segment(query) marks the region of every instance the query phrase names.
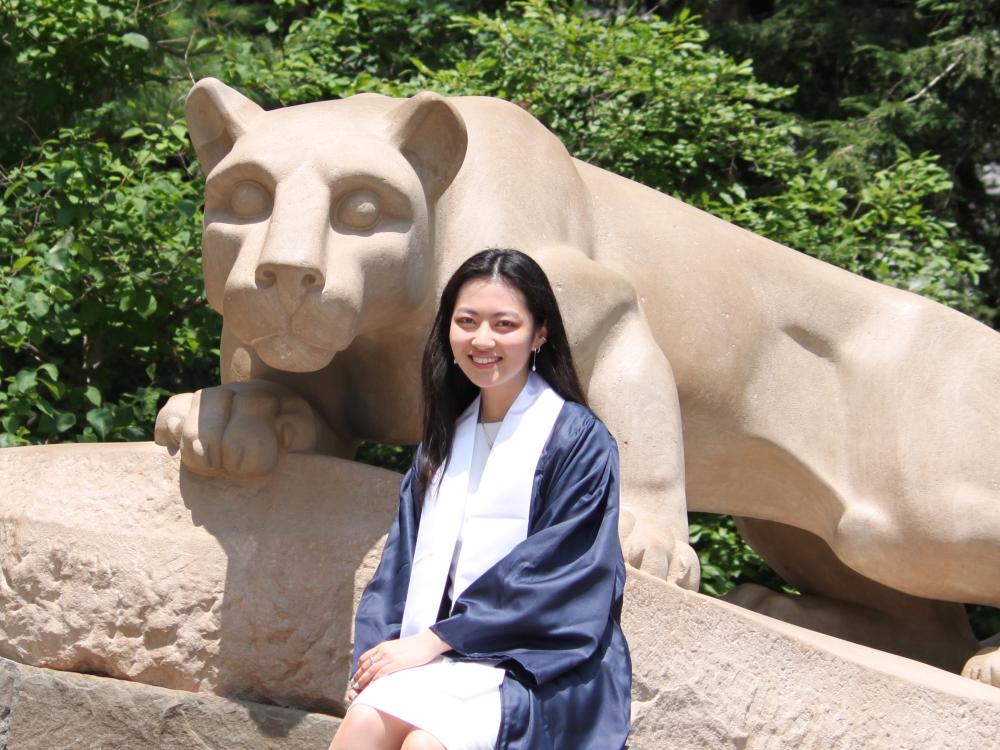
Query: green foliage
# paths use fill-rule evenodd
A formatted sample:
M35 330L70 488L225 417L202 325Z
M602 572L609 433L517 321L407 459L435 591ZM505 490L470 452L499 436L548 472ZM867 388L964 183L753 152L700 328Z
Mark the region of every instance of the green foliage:
M795 161L794 139L799 127L792 117L778 116L772 107L790 95L790 91L758 83L749 64L705 49L706 33L685 11L668 21L625 15L608 20L585 13L582 8L537 0L515 3L518 14L466 17L457 20L476 41L477 55L450 68L432 71L424 67L428 84L446 93L494 95L519 103L559 135L574 156L669 193L690 197L704 191L715 193L740 174L752 174L757 181L768 182L777 167Z
M372 81L393 79L412 70L411 57L419 51L435 56L451 53L455 35L448 27L454 8L444 4L419 0L347 0L336 10L324 9L292 23L282 45L282 52L273 70L256 69L246 76L247 85L252 88L258 83L285 105L318 99L347 96L372 89Z
M201 289L198 221L202 187L187 163L186 127L176 121L168 125L149 124L124 131L117 150L86 128L66 129L34 151L29 161L11 170L2 181L4 201L0 211L0 268L7 269L0 279L0 369L4 389L0 394L0 445L73 440L139 440L149 436L159 398L200 378L215 378L213 356L220 331L219 318L205 308Z
M689 513L690 542L699 556L702 569L701 592L718 597L724 595L740 584L750 582L767 586L775 590L793 593L798 593L772 571L756 552L746 545L739 533L732 517L705 513Z
M0 77L5 83L4 100L5 122L0 128L0 163L7 164L21 155L29 144L48 137L60 126L71 125L80 111L107 101L142 81L159 54L150 40L163 34L162 2L125 0L0 0Z
M412 447L395 446L371 442L365 442L360 447L355 458L360 462L403 473L409 469L414 451Z
M310 13L294 13L312 3L278 1L275 14L263 24L275 44L263 43L260 37L237 40L218 38L214 44L226 53L208 70L232 85L240 86L267 106L284 106L321 99L337 98L374 90L392 94L397 92L396 81L409 79L414 70L414 58L419 55L427 64L448 66L465 55L465 36L454 27L453 20L458 12L490 4L469 0L446 3L423 0L347 0L329 5L320 4Z
M1000 609L978 605L966 605L970 623L976 638L981 641L1000 633Z
M1000 299L996 263L1000 256L1000 194L987 191L983 176L990 165L1000 162L1000 0L917 0L911 3L828 0L782 0L753 4L754 11L732 17L730 0L704 0L696 4L706 10L715 44L735 55L753 57L760 79L796 89L792 108L804 117L804 139L819 153L835 178L855 193L879 172L898 162L900 153L935 155L938 166L949 176L949 187L924 200L938 220L956 225L948 231L982 247L990 260L990 268L980 283L986 302L995 307Z

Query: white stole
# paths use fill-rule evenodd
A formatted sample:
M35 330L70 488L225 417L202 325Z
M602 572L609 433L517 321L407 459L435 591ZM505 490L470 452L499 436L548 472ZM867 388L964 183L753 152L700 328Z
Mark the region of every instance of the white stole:
M453 583L456 600L467 587L527 537L532 489L537 464L564 401L540 376L530 372L527 382L505 415L475 493L469 493L469 479L480 404L478 396L458 419L446 471L436 475L424 498L401 629L401 638L421 632L436 621L459 533L464 523L463 542Z

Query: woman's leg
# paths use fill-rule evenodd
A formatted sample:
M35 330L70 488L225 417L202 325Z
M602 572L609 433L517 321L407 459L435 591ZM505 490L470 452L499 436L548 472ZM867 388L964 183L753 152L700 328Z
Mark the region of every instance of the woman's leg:
M412 725L388 714L383 713L367 705L356 705L348 711L328 750L400 750L405 737L414 729Z
M406 735L402 745L401 750L447 750L432 734L420 729L414 729Z

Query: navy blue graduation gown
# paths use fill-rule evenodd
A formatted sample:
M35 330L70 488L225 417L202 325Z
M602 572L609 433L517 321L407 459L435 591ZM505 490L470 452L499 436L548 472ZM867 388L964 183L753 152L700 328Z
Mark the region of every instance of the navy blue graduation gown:
M501 685L502 715L496 750L619 750L625 746L630 720L631 661L620 623L626 569L618 535L619 497L619 461L616 443L603 424L584 405L566 401L539 459L534 478L527 539L466 588L455 603L452 612L430 628L454 650L447 655L460 659L498 659L507 673ZM413 490L413 467L402 480L399 511L388 536L378 568L362 596L355 618L354 674L360 654L383 641L399 637L420 514L420 503Z

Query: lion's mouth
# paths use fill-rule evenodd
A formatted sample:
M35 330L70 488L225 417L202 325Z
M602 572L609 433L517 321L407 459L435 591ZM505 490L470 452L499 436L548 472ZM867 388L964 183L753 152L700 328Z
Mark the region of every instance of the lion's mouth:
M324 368L340 349L327 345L316 343L290 333L281 332L269 334L252 339L249 343L260 358L269 366L277 370L297 372L311 372Z
M298 372L310 372L324 368L337 353L349 347L354 339L357 314L355 306L345 299L310 297L289 316L275 295L261 294L256 290L232 290L225 298L223 316L233 333L255 351L266 364L275 369Z

